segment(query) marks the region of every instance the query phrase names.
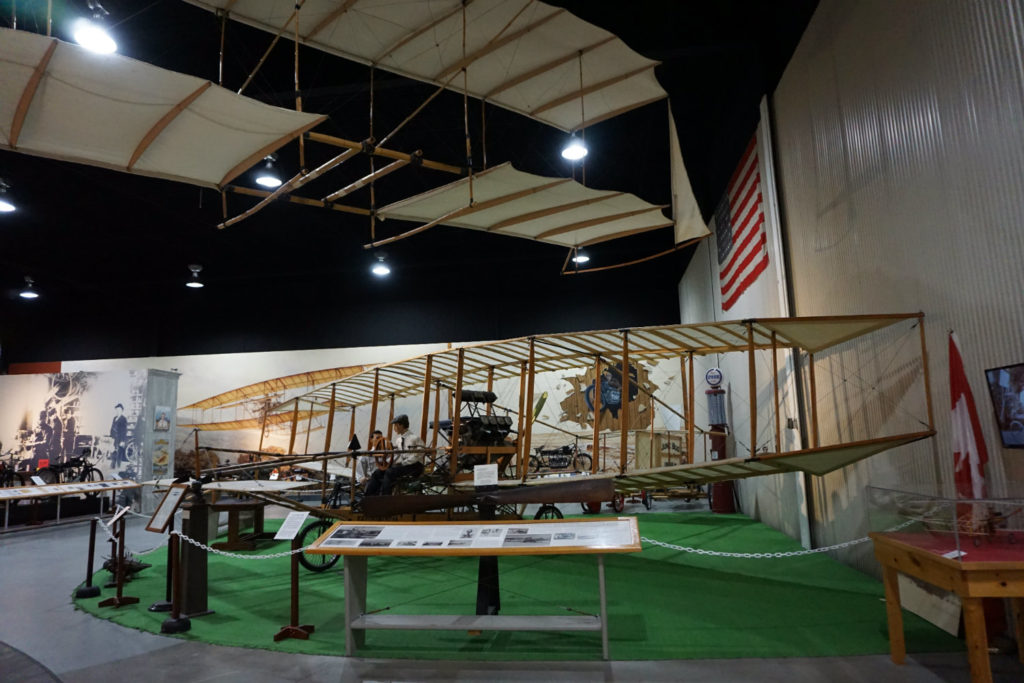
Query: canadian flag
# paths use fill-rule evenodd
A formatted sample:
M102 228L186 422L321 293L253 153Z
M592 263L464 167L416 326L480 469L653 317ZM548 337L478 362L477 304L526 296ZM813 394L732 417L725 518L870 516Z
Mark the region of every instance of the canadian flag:
M951 332L949 338L949 359L952 413L951 417L955 470L955 482L958 497L979 499L985 497L984 467L988 460L987 452L975 404L965 372L956 333Z

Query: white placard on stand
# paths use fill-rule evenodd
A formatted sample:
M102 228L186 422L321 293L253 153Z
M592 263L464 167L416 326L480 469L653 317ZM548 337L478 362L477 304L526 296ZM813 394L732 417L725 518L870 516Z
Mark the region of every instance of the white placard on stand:
M274 540L293 540L304 524L309 515L308 512L293 511L289 513L274 537Z
M46 483L40 476L36 475L32 475L30 478L34 484L42 486L47 484Z

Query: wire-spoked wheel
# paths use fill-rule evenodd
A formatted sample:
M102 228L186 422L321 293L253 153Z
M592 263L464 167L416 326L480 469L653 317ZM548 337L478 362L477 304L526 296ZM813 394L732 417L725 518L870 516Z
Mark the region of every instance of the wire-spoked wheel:
M341 556L335 555L309 554L303 551L299 556L299 562L308 570L319 573L328 570L336 564ZM299 544L302 549L312 543L330 528L334 524L334 520L318 519L307 524L299 533Z
M544 504L539 508L534 517L535 520L546 519L563 519L563 514L554 504Z

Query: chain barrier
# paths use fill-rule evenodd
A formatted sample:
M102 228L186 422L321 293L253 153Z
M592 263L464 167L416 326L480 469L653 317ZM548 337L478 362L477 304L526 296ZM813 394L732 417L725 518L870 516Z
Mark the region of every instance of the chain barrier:
M671 544L642 536L641 541L656 546L672 550L705 556L728 557L747 559L775 559L810 555L838 550L854 546L869 541L870 537L864 537L829 546L811 549L804 549L795 551L760 553L752 553L717 551ZM920 520L912 519L886 530L886 532L898 531Z
M299 553L304 552L309 546L297 549L268 554L245 554L235 553L218 550L190 537L179 531L176 530L169 533L177 535L183 540L209 553L230 557L237 559L254 560L273 559L290 556Z

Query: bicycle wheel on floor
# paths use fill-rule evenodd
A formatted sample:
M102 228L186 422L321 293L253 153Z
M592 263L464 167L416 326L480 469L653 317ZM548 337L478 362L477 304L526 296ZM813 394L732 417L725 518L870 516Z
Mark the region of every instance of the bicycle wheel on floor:
M537 512L534 517L535 520L546 519L563 519L563 514L554 504L543 504Z
M340 555L332 555L310 554L303 552L299 554L299 563L312 572L322 572L334 566L339 561ZM312 543L334 524L334 520L318 519L307 524L299 533L299 545L304 548Z

